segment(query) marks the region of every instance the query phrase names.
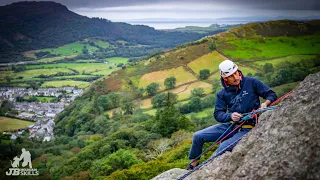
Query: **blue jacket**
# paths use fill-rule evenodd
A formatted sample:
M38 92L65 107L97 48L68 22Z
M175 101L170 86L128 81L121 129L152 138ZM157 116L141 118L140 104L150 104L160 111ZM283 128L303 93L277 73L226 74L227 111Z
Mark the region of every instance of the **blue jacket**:
M271 90L271 89L256 78L249 77L245 77L242 75L242 79L240 83L240 88L237 86L226 86L223 79L221 77L221 82L224 88L218 93L216 99L216 103L214 112L214 116L217 121L222 123L231 121L231 113L235 112L242 113L240 114L250 112L255 109L255 110L260 107L260 103L259 96L264 98L273 102L277 99L275 92Z

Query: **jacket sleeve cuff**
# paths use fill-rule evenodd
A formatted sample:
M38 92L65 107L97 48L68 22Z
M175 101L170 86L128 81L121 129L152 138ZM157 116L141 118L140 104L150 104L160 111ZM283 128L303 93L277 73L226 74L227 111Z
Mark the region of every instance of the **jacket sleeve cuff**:
M271 97L267 97L266 100L269 100L272 104L275 100L275 98Z
M232 120L231 117L231 113L226 113L227 115L225 121L226 122L228 122Z

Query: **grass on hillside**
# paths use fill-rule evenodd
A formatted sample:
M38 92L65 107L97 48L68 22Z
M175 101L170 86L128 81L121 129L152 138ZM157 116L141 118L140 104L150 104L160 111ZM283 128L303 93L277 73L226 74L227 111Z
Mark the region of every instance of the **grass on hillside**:
M302 61L303 60L310 60L315 58L317 56L315 55L292 55L290 56L285 57L281 58L277 58L268 60L264 60L256 61L249 64L251 64L261 69L262 69L264 64L266 63L270 63L274 65L272 66L275 67L279 65L279 64L283 62L298 63Z
M50 48L37 50L37 52L44 52L46 51L52 53L50 54L65 55L82 54L82 50L85 45L88 50L89 51L93 52L97 50L98 50L98 48L93 46L88 45L90 44L86 44L79 42L74 42L76 43L72 43L61 46L57 48Z
M212 85L208 83L200 81L199 82L195 82L191 84L180 87L170 91L171 92L176 93L178 95L178 99L177 100L179 101L187 99L191 97L191 93L192 89L197 88L203 88L206 95L212 92Z
M22 80L30 79L30 78L38 76L42 74L45 75L53 75L60 72L65 73L71 74L74 72L69 69L65 68L55 68L53 69L32 69L16 73L15 72L14 78L19 77L19 76L24 77Z
M216 51L211 52L213 53L209 53L205 55L200 57L193 61L188 64L188 65L195 73L199 75L200 74L200 70L205 69L209 69L211 73L218 70L218 67L219 65L222 61L228 59Z
M102 63L61 63L57 64L51 64L33 65L27 65L27 69L40 69L38 68L45 69L49 69L50 67L50 71L55 69L68 68L73 69L79 72L80 73L91 73L100 71L109 70L110 65L109 65Z
M31 122L17 119L11 118L0 116L0 132L11 130L16 130L21 128L25 128L35 123L33 122Z
M106 48L111 47L111 44L107 42L99 40L97 40L92 42L96 43L94 44L102 48Z
M36 59L37 57L35 55L36 51L27 51L23 53L24 57L31 58L32 58Z
M208 108L201 110L203 111L197 112L193 112L185 115L190 119L192 118L190 117L194 114L196 118L201 118L206 117L210 115L212 115L214 108L215 107L210 107L212 108Z
M271 89L276 93L278 98L282 96L288 92L294 89L298 86L299 82L292 82L294 83L289 83L274 87Z
M58 99L55 97L42 97L36 96L37 101L40 102L44 103L45 102L51 102L53 100ZM27 96L26 98L28 98Z
M145 114L149 114L150 115L155 116L156 114L157 109L150 109L152 110L144 111Z
M238 63L237 63L239 70L243 72L242 73L245 75L243 76L247 76L248 73L254 74L257 73L258 70L254 69L250 67L245 66ZM212 80L216 80L220 81L220 74L221 73L217 72L213 74L208 78L211 82Z
M77 60L74 62L83 63L94 63L98 61L94 59L90 59L88 60Z
M121 63L126 64L128 62L129 58L115 57L111 57L113 58L105 58L105 60L111 63L116 63L117 64Z
M172 92L178 95L177 101L182 101L191 97L191 90L195 88L203 88L205 92L205 94L208 94L212 92L212 85L208 83L200 81L199 82L195 82L190 84L184 85L180 87L170 90L165 91L162 93ZM141 101L141 108L144 109L152 108L152 106L151 102L152 96L151 98L147 98Z
M114 71L118 70L120 68L112 68L114 69L109 69L95 72L91 73L93 75L107 75L113 72Z
M225 55L234 59L248 60L265 59L280 57L291 55L308 54L319 54L320 50L320 35L314 35L312 36L308 36L286 37L282 36L278 37L262 37L251 39L235 39L221 43L217 43L218 49Z
M196 80L196 77L194 76L183 68L183 67L179 66L181 67L165 70L161 71L157 71L143 75L139 81L139 88L146 88L150 83L154 82L159 83L160 87L160 90L164 90L165 88L164 83L165 79L170 77L172 76L176 78L176 86L178 86L185 83Z
M62 81L50 81L46 82L41 85L42 88L51 87L65 87L67 86L72 87L77 86L79 88L85 88L89 86L90 84L89 82L79 81L66 80Z
M75 55L70 55L68 56L60 56L48 58L44 58L37 60L37 62L42 63L49 63L61 60L65 58L73 58L77 56Z

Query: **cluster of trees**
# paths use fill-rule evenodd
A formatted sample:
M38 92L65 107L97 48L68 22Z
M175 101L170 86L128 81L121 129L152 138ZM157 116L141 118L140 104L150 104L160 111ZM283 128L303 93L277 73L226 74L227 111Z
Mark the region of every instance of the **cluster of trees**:
M141 95L141 98L143 94L146 90L146 92L148 96L152 96L156 95L156 94L158 91L160 87L160 84L155 82L153 82L149 84L146 88L146 89L141 88L138 90ZM174 77L168 77L170 78L166 78L164 82L164 85L167 90L172 89L174 89L176 86L176 78Z
M203 80L208 79L208 78L210 75L210 70L208 69L204 69L200 70L199 74L200 72L200 79Z
M57 72L56 74L46 75L42 74L38 76L35 77L38 78L48 78L58 76L63 76L74 75L75 73L74 72L70 73L66 72Z
M14 108L15 107L13 103L7 100L3 100L1 103L0 110L0 115L5 115L7 113L11 114L15 114L17 113Z
M164 93L158 94L151 99L151 102L153 106L153 108L157 108L166 106L168 103L175 104L177 101L177 95L171 92L167 92L169 93Z
M11 70L15 72L15 73L25 71L26 70L26 66L24 65L20 65L22 66L11 66Z
M308 74L317 72L320 65L320 57L317 57L311 60L303 60L298 63L296 63L284 62L280 63L275 69L271 63L268 63L264 64L263 69L263 73L257 73L253 75L262 79L263 83L264 82L271 87L273 87L292 82L302 81ZM251 75L253 74L249 74L249 76Z
M47 57L45 58L54 57L57 55L53 54L49 53L51 52L45 51L39 51L41 52L36 52L35 55L38 59L40 58Z
M181 113L186 114L193 112L197 112L201 111L206 108L213 107L214 107L216 98L215 95L211 95L201 98L201 96L196 95L192 95L191 99L186 103L182 105L179 106L179 109Z

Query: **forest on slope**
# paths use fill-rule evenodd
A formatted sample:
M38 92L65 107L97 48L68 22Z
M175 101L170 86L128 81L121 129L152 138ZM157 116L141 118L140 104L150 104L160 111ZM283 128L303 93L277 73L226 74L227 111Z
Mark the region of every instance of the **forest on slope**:
M112 22L106 19L96 18L90 18L82 16L70 11L64 6L58 3L52 2L20 2L0 7L0 62L13 62L31 60L33 59L22 56L22 52L27 51L46 48L55 48L70 43L76 42L90 37L95 38L100 38L101 40L109 42L115 45L119 40L135 44L152 46L150 52L154 49L159 51L161 49L171 48L184 43L198 39L205 36L197 33L169 32L159 31L147 26L139 25L132 25L124 23L118 23Z

